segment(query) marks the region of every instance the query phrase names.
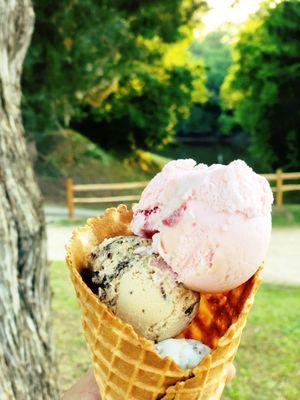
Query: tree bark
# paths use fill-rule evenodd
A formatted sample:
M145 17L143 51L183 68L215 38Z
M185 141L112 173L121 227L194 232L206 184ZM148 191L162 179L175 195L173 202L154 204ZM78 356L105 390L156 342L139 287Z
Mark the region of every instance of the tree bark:
M50 311L50 292L46 253L45 223L42 207L42 198L35 179L29 155L26 147L20 107L21 101L21 88L20 79L23 61L30 41L34 23L34 14L30 0L0 0L0 319L0 399L26 400L31 399L58 399L55 377L56 370L52 351L49 331Z

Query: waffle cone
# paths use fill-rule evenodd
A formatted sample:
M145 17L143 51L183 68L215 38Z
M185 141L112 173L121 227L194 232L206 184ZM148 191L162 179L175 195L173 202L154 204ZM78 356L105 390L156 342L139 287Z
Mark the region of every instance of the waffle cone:
M132 327L122 321L109 310L85 283L85 273L88 255L94 246L102 242L105 238L131 234L130 225L132 214L123 204L116 208L107 209L103 216L89 219L84 227L76 229L67 248L67 262L71 272L71 276L82 311L83 326L87 342L91 352L95 377L103 400L146 400L150 399L179 400L216 400L220 399L225 383L228 368L236 354L243 329L259 283L259 273L255 274L247 283L225 294L206 294L201 296L201 305L197 316L181 337L200 339L213 348L212 353L204 358L195 368L184 371L169 357L162 358L155 352L153 342L137 335Z

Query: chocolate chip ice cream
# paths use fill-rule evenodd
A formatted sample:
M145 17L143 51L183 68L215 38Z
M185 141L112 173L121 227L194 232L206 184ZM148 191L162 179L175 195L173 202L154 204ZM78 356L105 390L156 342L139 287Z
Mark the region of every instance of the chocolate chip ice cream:
M99 298L118 316L124 321L132 325L138 334L152 340L158 341L173 337L182 332L195 316L199 303L199 294L188 289L176 281L176 276L157 254L152 254L151 240L135 236L121 236L107 239L92 250L88 264L93 271L93 282L97 285Z

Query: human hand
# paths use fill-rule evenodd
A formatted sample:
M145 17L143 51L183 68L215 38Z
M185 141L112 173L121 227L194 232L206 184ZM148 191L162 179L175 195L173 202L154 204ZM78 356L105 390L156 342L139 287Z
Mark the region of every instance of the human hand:
M227 383L228 383L235 377L236 373L236 368L233 363L229 367L227 374L226 384Z
M87 373L80 378L63 396L62 400L101 400L98 387L93 373L92 369L89 369ZM229 368L226 383L230 382L234 377L236 373L236 368L232 363Z
M78 381L64 394L62 400L101 400L99 391L94 375L92 368L90 368L84 375L80 377Z

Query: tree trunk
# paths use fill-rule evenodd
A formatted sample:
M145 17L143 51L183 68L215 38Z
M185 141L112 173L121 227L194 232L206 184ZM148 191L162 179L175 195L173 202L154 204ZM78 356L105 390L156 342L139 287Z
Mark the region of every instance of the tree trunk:
M42 206L42 199L36 182L25 142L20 108L21 98L20 76L23 62L31 37L34 21L34 14L30 0L0 0L0 318L0 400L12 399L17 400L58 399L55 377L55 371L49 331L50 303L50 292L47 266L45 224Z

